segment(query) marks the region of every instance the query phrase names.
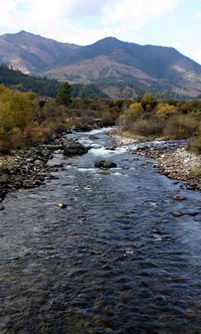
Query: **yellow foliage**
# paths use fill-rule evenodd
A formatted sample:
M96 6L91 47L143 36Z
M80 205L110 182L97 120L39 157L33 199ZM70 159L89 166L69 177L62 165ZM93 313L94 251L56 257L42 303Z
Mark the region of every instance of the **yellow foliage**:
M128 115L131 121L133 120L133 121L140 117L140 116L143 112L144 111L142 107L141 103L136 102L134 103L133 103L129 106Z
M5 91L6 87L4 85L0 85L0 95Z
M23 129L26 125L32 118L32 110L36 103L36 98L34 94L30 92L26 93L22 93L5 87L1 85L0 88L0 126L4 128L6 131L10 131L13 128L18 127Z
M159 103L156 108L155 112L158 117L164 118L168 118L168 117L177 113L178 113L178 111L176 107L167 103Z

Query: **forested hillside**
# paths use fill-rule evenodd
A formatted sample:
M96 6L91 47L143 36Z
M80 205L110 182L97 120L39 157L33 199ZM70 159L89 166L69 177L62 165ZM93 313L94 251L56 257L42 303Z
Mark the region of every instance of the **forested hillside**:
M27 91L31 91L41 96L56 97L58 89L60 85L60 82L54 79L47 79L46 77L34 76L28 75L23 73L19 70L7 65L3 64L0 67L0 83L8 87L17 88L17 89L25 92ZM71 86L71 94L73 98L79 97L84 98L107 98L108 96L99 89L96 85L90 84L86 85L80 84L75 84Z

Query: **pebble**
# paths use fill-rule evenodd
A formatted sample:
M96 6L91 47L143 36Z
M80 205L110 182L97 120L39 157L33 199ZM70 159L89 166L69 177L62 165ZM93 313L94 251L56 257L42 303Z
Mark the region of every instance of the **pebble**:
M62 209L67 207L67 205L63 203L57 203L56 206L58 208L62 208Z
M171 214L176 217L179 217L183 215L183 213L181 211L177 210L173 211L172 210Z
M177 194L172 197L173 199L174 200L179 200L177 201L181 200L185 200L186 198L184 196Z
M100 172L97 174L104 175L110 175L112 173L108 172Z

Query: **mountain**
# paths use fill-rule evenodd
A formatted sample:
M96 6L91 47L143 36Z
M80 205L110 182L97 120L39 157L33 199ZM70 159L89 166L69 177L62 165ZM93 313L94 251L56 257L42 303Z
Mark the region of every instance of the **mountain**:
M16 68L26 73L39 73L40 71L55 65L59 62L65 57L70 57L73 51L74 50L79 48L79 46L72 44L67 44L58 42L53 40L29 33L25 31L20 31L19 33L13 34L5 34L0 36L0 62L11 65Z
M201 65L186 57L173 48L149 45L140 45L132 43L124 42L112 37L108 37L88 46L80 46L73 44L62 43L23 31L16 34L7 34L0 36L0 62L11 64L25 72L39 74L62 81L66 80L70 83L84 84L97 84L104 92L112 97L126 97L131 98L137 95L141 95L146 91L156 92L161 91L165 92L171 97L180 97L183 95L187 97L198 96L201 92Z

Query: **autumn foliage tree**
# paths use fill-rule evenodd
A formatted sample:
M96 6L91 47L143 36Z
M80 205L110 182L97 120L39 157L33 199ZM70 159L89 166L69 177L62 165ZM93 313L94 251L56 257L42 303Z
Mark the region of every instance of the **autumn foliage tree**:
M32 110L36 103L36 98L35 94L28 92L29 93L24 93L14 90L5 87L1 85L0 88L0 127L7 131L11 130L12 128L17 127L21 129L24 129L27 123L31 120L32 116L31 110Z

